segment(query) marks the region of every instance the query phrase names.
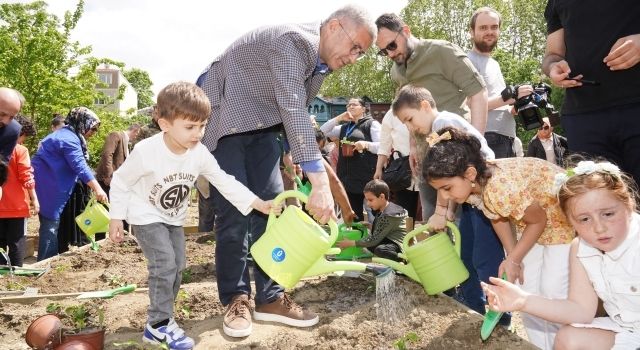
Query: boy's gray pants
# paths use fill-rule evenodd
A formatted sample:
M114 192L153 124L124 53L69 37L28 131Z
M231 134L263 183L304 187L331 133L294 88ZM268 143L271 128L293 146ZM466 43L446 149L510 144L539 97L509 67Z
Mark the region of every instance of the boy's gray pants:
M180 288L182 277L182 272L186 267L184 227L170 225L162 223L153 223L145 225L133 225L133 232L138 241L147 260L149 296L150 302L148 310L148 323L152 325L166 319L173 318L173 312L174 302Z

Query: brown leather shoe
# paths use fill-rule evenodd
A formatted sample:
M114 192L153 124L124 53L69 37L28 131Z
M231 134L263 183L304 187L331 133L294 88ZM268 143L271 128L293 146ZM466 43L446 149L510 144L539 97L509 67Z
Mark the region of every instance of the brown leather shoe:
M283 293L276 301L267 304L257 305L254 311L254 315L255 320L271 322L277 322L296 327L309 327L318 323L319 319L318 315L308 310L304 309L293 301L287 294Z
M251 335L252 330L251 307L249 297L245 294L240 294L233 297L231 303L229 304L223 320L223 330L226 335L232 337L245 337Z

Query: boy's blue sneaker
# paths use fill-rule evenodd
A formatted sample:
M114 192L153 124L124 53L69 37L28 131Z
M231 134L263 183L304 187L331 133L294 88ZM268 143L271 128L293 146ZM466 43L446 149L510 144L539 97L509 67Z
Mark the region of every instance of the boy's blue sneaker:
M145 327L144 333L142 338L143 342L159 345L163 343L167 344L170 350L191 350L194 346L194 342L192 338L186 336L183 329L180 328L173 318L171 318L168 325L159 327L158 329L154 329L148 322Z

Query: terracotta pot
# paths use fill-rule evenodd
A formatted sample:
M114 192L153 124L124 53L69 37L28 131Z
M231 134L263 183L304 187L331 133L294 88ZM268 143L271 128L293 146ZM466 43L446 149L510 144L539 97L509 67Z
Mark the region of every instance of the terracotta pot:
M66 341L56 347L54 350L97 350L91 344L85 341L79 340L73 340L69 341Z
M350 144L343 144L345 143L341 144L341 153L343 157L353 157L355 150L355 146Z
M26 342L31 348L41 350L50 350L62 342L62 322L55 314L46 314L35 319L29 326L26 332L25 338Z
M92 328L90 329L86 329L79 333L71 334L65 333L63 337L63 342L69 342L73 340L77 340L91 344L93 350L103 350L104 346L105 330L106 329Z

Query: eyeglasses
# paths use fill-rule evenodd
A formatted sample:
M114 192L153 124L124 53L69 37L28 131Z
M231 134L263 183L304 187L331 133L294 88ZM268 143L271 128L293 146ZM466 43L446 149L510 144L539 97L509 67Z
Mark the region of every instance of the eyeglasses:
M379 50L377 54L381 56L388 56L388 51L394 51L398 48L396 40L402 31L400 31L402 30L398 31L396 37L384 48Z
M548 130L550 129L549 125L545 125L541 127L540 130Z
M352 103L345 105L349 108L350 107L361 107L361 105L357 103Z
M349 38L353 45L351 49L350 50L350 55L354 56L355 55L357 57L356 60L361 60L359 59L363 58L366 53L359 44L356 43L353 39L348 33L342 25L340 21L338 21L339 24L342 30L348 38Z

